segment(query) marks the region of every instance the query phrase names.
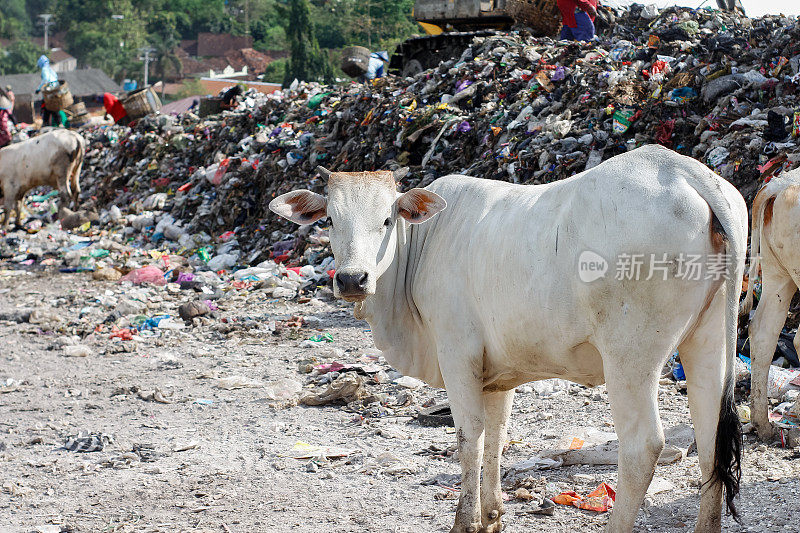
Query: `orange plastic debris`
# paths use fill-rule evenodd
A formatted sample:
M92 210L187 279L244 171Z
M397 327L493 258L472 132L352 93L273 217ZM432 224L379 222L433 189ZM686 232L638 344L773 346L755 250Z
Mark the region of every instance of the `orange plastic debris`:
M578 508L598 512L605 512L609 510L615 499L616 494L614 489L609 485L605 483L601 483L597 488L590 493L585 498L572 491L564 492L553 498L554 503L565 505L572 505Z

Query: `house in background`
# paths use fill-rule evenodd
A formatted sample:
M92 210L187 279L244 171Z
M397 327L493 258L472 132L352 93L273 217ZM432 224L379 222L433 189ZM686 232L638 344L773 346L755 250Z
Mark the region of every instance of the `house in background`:
M77 69L77 59L65 51L61 46L61 41L54 35L47 44L51 47L46 54L50 61L52 68L57 72L65 72ZM34 37L29 40L41 49L44 45L43 41L43 37ZM0 48L8 48L14 41L9 39L0 39ZM31 66L30 72L39 70L34 62Z
M53 69L56 73L73 71L77 69L77 59L60 48L55 48L47 54Z
M182 40L179 47L174 51L182 66L181 77L171 65L167 65L166 81L181 83L183 78L218 77L223 76L227 78L233 77L250 80L257 80L259 75L263 73L270 62L281 57L286 57L289 53L263 53L252 48L253 40L251 36L236 36L229 34L198 33L198 40Z
M174 52L182 67L180 74L172 64L165 65L165 82L161 90L162 96L170 97L186 91L187 85L193 85L196 91L204 91L198 95L215 94L219 91L206 88L208 80L224 80L228 86L232 83L243 82L249 85L259 81L259 77L273 60L287 56L288 52L264 53L252 48L253 40L251 36L236 36L229 34L200 33L197 40L183 40ZM274 89L272 84L264 84L263 90L270 92ZM198 79L199 83L189 84L184 82ZM213 84L214 89L219 84Z
M59 79L66 81L76 102L83 101L89 113L102 109L102 96L105 92L118 93L123 89L100 69L89 68L58 73ZM0 86L10 85L16 97L14 113L18 121L32 123L35 115L39 113L39 106L42 100L41 95L34 93L41 80L40 73L0 76Z

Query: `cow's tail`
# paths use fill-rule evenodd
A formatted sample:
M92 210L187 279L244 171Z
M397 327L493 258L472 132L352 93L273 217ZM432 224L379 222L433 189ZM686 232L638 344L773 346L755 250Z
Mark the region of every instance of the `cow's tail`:
M725 375L715 442L715 457L712 477L705 482L719 482L724 486L726 506L732 516L738 521L738 512L733 501L739 492L741 476L741 462L742 438L741 426L734 400L735 377L734 364L736 357L739 302L747 250L747 210L743 199L739 194L726 196L721 187L730 186L714 174L703 179L698 179L692 185L712 210L712 238L721 237L725 245L726 262L725 295Z
M771 208L775 196L768 196L763 188L756 196L753 203L752 216L751 242L750 247L750 264L748 274L748 284L745 298L741 302L739 310L740 317L746 315L751 311L753 305L753 295L754 287L760 265L761 247L761 241L767 208Z

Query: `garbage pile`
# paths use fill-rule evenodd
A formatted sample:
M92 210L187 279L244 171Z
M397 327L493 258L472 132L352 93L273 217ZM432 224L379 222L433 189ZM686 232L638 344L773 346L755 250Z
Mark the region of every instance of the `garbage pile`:
M133 129L116 126L87 127L82 130L89 143L83 174L83 209L61 221L63 228L112 231L120 241L142 252L161 250L216 271L268 262L297 268L311 264L318 282L333 268L324 221L316 227L297 228L268 212L267 204L274 196L298 187L324 192L325 182L314 172L318 164L338 171L412 168L401 187L424 186L443 174L459 173L520 183L547 183L588 169L608 158L646 143L660 143L700 160L738 186L750 198L763 180L800 164L800 24L795 18L772 16L757 19L706 9L670 8L660 11L635 5L617 13L617 21L597 43L560 42L527 34L524 30L478 38L460 56L412 78L385 77L371 83L330 86L296 82L288 89L268 95L245 91L236 108L202 119L190 112L179 116L151 115L140 119ZM36 231L43 222L30 221L27 230Z
M286 241L291 227L267 213L266 205L273 196L299 186L324 191L324 184L313 171L319 164L341 171L412 167L404 186L425 185L437 177L454 172L521 183L541 183L558 180L599 164L602 160L646 143L660 143L700 160L737 185L749 197L763 179L800 164L800 25L796 19L776 16L754 19L707 9L668 8L660 12L635 6L621 13L609 34L598 43L584 44L532 38L523 31L478 39L459 57L411 78L382 78L373 83L330 86L300 83L270 96L247 92L239 108L202 120L194 115L146 117L132 130L110 127L85 130L91 145L84 168L84 190L104 209L113 205L139 216L129 223L155 240L166 239L190 250L230 231L238 242L234 261L249 264L265 259L269 250L301 259L303 245ZM300 262L315 263L311 255Z

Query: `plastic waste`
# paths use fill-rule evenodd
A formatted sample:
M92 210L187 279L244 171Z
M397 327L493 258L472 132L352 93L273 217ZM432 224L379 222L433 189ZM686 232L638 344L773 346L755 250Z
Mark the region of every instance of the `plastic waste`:
M121 278L121 281L127 281L136 285L148 283L159 286L163 286L167 283L162 270L155 266L150 265L132 271Z

